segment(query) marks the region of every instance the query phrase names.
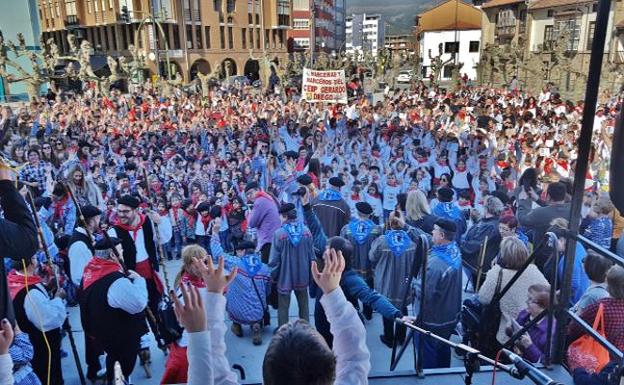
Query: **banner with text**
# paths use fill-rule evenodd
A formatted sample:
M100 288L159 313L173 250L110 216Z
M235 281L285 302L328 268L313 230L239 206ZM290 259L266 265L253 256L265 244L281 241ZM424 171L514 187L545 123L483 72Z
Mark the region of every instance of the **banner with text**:
M344 70L337 70L321 71L304 68L302 88L302 99L310 102L347 103L347 94L345 76Z

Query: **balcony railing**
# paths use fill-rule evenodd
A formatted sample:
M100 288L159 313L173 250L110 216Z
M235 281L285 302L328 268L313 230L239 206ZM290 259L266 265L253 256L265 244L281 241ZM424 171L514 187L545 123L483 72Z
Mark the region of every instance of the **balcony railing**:
M77 15L67 15L65 21L65 25L68 26L75 26L79 24L78 17Z
M496 35L499 36L511 36L515 34L515 25L509 25L505 26L497 26L496 29Z

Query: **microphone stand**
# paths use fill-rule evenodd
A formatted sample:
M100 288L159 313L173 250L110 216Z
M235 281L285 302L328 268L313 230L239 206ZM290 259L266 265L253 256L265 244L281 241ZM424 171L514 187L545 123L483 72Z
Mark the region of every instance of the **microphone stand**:
M525 376L519 372L515 367L503 364L481 354L480 351L470 346L460 343L456 343L437 335L430 331L417 326L410 322L403 321L402 319L396 318L395 323L403 325L412 330L419 333L434 339L447 345L457 351L461 351L465 353L464 362L466 373L464 380L465 385L471 385L473 374L479 370L479 359L493 366L498 370L508 373L511 376L517 379L521 379Z

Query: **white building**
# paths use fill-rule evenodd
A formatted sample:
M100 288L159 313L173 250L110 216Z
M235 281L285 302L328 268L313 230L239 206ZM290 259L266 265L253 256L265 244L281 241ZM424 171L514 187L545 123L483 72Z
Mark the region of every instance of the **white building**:
M361 54L365 50L370 51L374 57L377 55L378 51L384 47L385 27L385 23L381 15L354 14L346 18L346 38L345 49L348 54Z
M432 61L429 56L436 57L440 54L439 46L442 45L442 53L441 60L445 62L451 59L455 52L455 60L444 67L439 80L447 80L451 79L453 64L464 63L460 71L461 75L467 74L470 79L475 79L477 75L477 66L479 62L481 39L481 10L460 0L449 0L417 16L417 49L421 64L421 76L426 79L432 72L431 67Z
M481 30L477 30L449 31L433 31L423 32L419 44L419 52L422 52L422 78L428 77L431 73L431 60L429 56L430 51L433 58L439 54L439 45L442 44L442 50L443 54L441 58L444 63L452 58L452 53L457 52L457 44L459 44L459 52L454 63L463 63L461 70L462 76L465 72L471 80L477 77L476 66L479 61ZM445 66L441 74L441 80L450 80L452 72L452 66Z

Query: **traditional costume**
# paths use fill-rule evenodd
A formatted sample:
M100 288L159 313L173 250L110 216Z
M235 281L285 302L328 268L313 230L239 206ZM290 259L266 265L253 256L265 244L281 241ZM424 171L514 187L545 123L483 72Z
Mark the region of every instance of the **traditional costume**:
M351 220L351 211L348 205L340 193L340 188L345 185L344 181L336 176L329 179L329 183L332 187L322 190L312 203L313 208L321 223L324 231L327 237L339 236L341 229Z

